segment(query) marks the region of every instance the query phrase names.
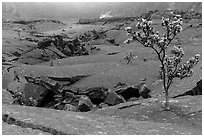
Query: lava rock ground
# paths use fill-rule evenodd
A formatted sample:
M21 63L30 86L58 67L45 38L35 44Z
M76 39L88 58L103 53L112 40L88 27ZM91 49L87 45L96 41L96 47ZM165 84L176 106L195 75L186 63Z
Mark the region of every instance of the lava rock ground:
M141 121L130 119L126 119L118 118L107 116L103 116L95 114L75 112L69 112L50 109L30 107L25 106L9 105L3 105L2 109L3 123L3 134L17 134L15 133L22 134L48 134L71 135L77 135L75 134L82 135L88 134L99 135L107 135L105 134L114 135L158 135L192 135L201 134L201 131L197 129L186 128L170 123L161 123L149 121Z

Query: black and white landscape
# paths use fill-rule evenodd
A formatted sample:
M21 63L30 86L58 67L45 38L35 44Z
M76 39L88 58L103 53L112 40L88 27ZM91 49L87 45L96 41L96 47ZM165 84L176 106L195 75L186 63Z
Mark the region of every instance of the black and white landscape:
M38 2L2 2L2 9L2 131L2 135L127 135L202 135L202 2L109 2L77 2L73 3L69 2ZM165 81L169 84L167 97L164 86ZM170 71L171 67L168 63L173 63L173 72ZM166 102L170 103L167 108Z

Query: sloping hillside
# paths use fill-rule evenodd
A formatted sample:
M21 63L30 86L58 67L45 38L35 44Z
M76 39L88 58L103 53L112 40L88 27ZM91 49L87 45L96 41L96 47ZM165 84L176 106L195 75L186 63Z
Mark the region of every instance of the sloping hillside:
M129 134L134 135L178 135L193 135L202 134L202 58L199 59L198 64L192 69L194 72L193 76L183 79L175 78L169 90L169 110L164 109L165 97L162 78L159 70L160 66L158 57L152 49L145 47L138 41L128 44L124 42L129 36L126 31L125 27L132 27L133 31L137 31L136 25L138 22L137 18L151 18L152 22L152 26L161 35L161 41L166 30L161 23L161 17L178 14L183 18L182 31L172 39L166 54L170 56L173 46L181 46L185 53L182 59L183 64L196 54L198 54L202 57L202 21L201 3L177 3L169 2L167 3L3 3L2 40L2 131L3 135L33 135L46 134L59 135L78 134L82 135L86 134L105 135L125 135ZM99 18L102 14L110 16L109 18ZM125 16L123 17L111 17L112 16ZM81 19L83 23L79 23Z

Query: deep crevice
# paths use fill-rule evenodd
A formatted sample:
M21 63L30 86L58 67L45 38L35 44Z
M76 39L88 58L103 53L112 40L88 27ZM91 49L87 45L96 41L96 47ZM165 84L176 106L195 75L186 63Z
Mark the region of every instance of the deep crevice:
M44 126L42 125L35 124L31 123L27 123L23 121L19 120L16 119L12 117L7 114L2 114L2 120L8 124L16 125L21 127L24 128L31 128L35 130L38 129L36 130L40 130L44 132L47 132L53 135L69 135L69 134L62 131L59 131L53 128Z

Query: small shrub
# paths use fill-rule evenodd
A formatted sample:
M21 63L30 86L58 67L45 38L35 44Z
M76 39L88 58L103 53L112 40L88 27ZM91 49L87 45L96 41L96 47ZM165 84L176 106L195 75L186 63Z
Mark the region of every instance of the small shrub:
M138 57L137 56L133 54L131 50L124 56L124 60L125 60L127 64L132 63L134 58Z

